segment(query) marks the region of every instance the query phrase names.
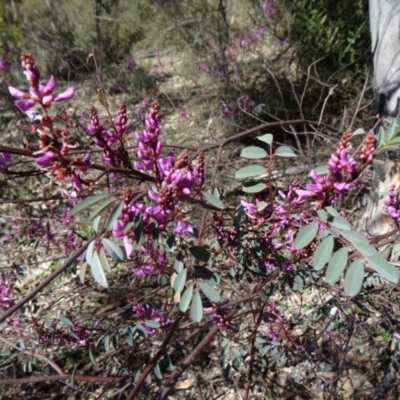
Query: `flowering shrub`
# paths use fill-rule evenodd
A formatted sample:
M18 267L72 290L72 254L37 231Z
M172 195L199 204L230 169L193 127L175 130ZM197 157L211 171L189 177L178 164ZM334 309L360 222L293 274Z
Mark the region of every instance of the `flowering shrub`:
M215 172L208 175L208 152L228 142L207 146L194 151L163 148L161 103L145 101L144 130L132 134L128 128L127 106L122 102L114 119L104 99L109 121L103 120L93 106L83 127L102 159L98 159L71 139L76 122L67 112L52 112L54 103L69 101L74 95L74 87L55 95L56 82L52 76L44 85L31 53L24 53L21 58L23 71L29 84L28 93L9 86L9 92L22 112L34 111L40 114L25 129L37 137L38 151L31 152L10 148L0 154L0 171L5 176L18 172L12 161L21 156L33 158L38 170L60 186L64 208L60 219L64 237L49 222L33 221L26 235L32 242L40 232L38 240L48 248L53 245L67 253L68 259L24 297L18 295L11 286L16 280L15 273L1 272L0 299L3 313L0 319L7 327L3 344L19 354L22 363L26 362L27 347L45 353L47 346L82 348L94 366L100 361L102 353L136 353L135 363L127 367L127 376L118 371L107 371L108 378L132 382L128 398L133 398L145 382L149 382L153 375L158 381L159 398L166 398L182 374L211 343L221 343L216 350L227 382L231 382L235 374L245 373L250 383L257 363L264 372L290 364L294 382L306 384L316 369L325 367L305 331L292 329L302 317L278 304L276 293L297 293L324 288L349 302L360 299L371 275L378 276L385 286L399 281L398 270L370 245L368 236L356 231L347 219L345 210L335 208L344 196L368 185L368 169L377 154L391 148L399 138L400 131L395 122L376 139L372 132L365 134L361 145L354 150L351 145L357 132L345 131L326 166L310 171L312 182L303 185L297 177L286 188L274 192L271 183L271 172L277 158L294 159L298 155L288 146L275 146L273 136L268 134L258 137L262 145L243 148L241 157L257 161L236 171L236 179L255 179L243 183L242 191L250 197L229 203L215 186ZM74 317L46 315L46 310L36 312L28 323L18 311L75 262L80 280L74 287L85 285L106 290L114 288L129 304L124 318L113 320L91 315L89 324L78 310L70 310ZM392 188L385 206L390 217L398 220L398 203ZM68 374L41 352L40 357L56 370L60 379ZM332 336L333 324L318 328L327 343ZM120 290L116 282L120 274L133 283ZM73 372L68 378L90 383L89 377ZM91 224L77 222L90 209ZM266 2L266 13L273 17L272 2ZM20 324L18 335L12 336L10 327ZM151 355L144 356L143 344L150 345ZM348 319L356 323L356 316L344 310ZM336 340L351 341L338 331ZM56 219L56 213L48 206L51 219ZM107 191L102 184L103 176L107 176ZM248 398L251 383L244 388ZM3 244L16 239L8 236ZM266 175L266 179L257 179L260 174ZM168 373L168 384L162 379ZM192 331L197 339L193 345Z

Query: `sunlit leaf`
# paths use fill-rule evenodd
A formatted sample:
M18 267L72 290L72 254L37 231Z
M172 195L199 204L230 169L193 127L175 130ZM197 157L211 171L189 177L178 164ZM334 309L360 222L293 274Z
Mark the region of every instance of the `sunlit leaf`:
M334 217L340 217L340 215L338 211L333 207L332 206L328 206L324 209L327 211Z
M188 286L182 295L181 298L179 306L179 308L182 312L186 312L189 306L190 302L192 298L193 290L193 286L191 285L189 286Z
M349 230L344 230L346 231L342 231L341 234L343 237L345 239L354 245L355 243L359 243L364 244L368 246L369 244L369 242L367 238L361 233Z
M86 260L89 265L91 265L92 261L93 254L94 250L95 241L94 240L89 243L89 244L86 251Z
M193 298L191 306L191 317L194 322L201 322L202 318L203 318L203 309L201 297L199 293L200 292L196 292Z
M267 134L257 137L257 139L266 143L269 145L271 145L273 141L273 135L268 133L269 134Z
M266 189L267 185L264 183L260 182L260 183L249 182L242 185L242 191L246 193L250 193L255 194L253 193L258 193Z
M255 146L250 146L243 149L242 148L241 155L239 155L243 158L252 159L261 159L267 157L267 153L263 148Z
M330 225L339 229L346 230L352 229L351 228L351 226L349 222L343 218L339 216L335 216L330 224L332 224Z
M215 303L219 303L221 301L219 293L213 288L211 286L204 282L201 282L200 284L200 288L206 297L211 301Z
M203 196L207 202L208 203L213 206L221 210L226 208L226 207L221 201L218 197L208 192L204 193L203 192Z
M157 329L161 327L161 325L158 321L152 320L146 320L145 323L146 326L153 329Z
M93 222L93 229L96 234L99 232L99 225L101 218L101 216L97 216Z
M262 174L266 173L266 168L260 165L252 165L241 168L237 172L236 170L235 177L237 179L244 179L246 178L258 176Z
M105 95L104 90L100 89L97 89L98 99L101 105L103 105L105 108L107 105L106 99Z
M303 248L310 244L315 238L318 232L318 224L314 223L311 223L311 224L304 227L300 229L298 233L294 243L294 247L298 250Z
M274 154L276 155L274 156L285 157L297 157L297 156L290 147L285 146L281 146L277 148Z
M160 380L162 380L163 377L158 363L156 363L155 367L153 369L155 376Z
M357 295L360 291L363 283L364 275L364 264L359 260L355 260L350 266L346 273L344 281L344 291L348 296L352 297Z
M177 276L174 282L174 286L173 287L176 292L181 293L185 285L187 276L187 272L186 269L183 269Z
M320 218L322 222L326 223L328 218L328 216L325 210L323 209L321 209L317 211L317 214L319 218Z
M108 285L101 262L98 255L97 251L96 250L93 254L92 261L90 265L93 278L95 279L95 281L105 288L109 287L108 286Z
M345 268L347 262L348 256L348 252L347 248L341 248L334 254L330 261L326 271L326 278L325 278L328 283L333 284L337 281L342 274Z
M111 269L108 261L103 249L101 248L98 253L99 259L103 268L106 272L111 273Z
M365 130L362 128L358 128L353 132L352 136L356 136L358 135L365 134Z
M397 283L399 280L399 273L395 267L391 264L385 260L380 256L367 256L366 258L370 266L380 275L387 280L392 283Z
M84 283L84 279L88 263L86 262L82 264L79 270L79 277L82 283Z
M321 240L315 251L313 257L313 264L312 264L315 270L321 270L325 265L331 257L334 245L334 239L331 235Z
M88 208L104 199L109 197L109 194L100 194L93 196L86 199L81 202L72 208L70 216L71 215L72 216Z

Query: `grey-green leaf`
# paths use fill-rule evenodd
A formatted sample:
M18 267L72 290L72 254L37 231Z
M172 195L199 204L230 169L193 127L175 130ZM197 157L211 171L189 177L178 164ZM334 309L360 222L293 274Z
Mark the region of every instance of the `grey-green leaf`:
M264 135L263 135L259 137L257 137L257 139L266 143L269 145L271 145L273 141L273 135L271 134L266 134Z
M393 283L397 283L399 279L399 273L395 267L391 264L385 260L379 255L380 256L367 256L366 258L370 266L384 278Z
M202 318L203 318L203 309L201 297L199 293L200 292L196 292L193 298L191 306L191 317L194 322L201 322Z
M331 284L334 284L339 278L342 274L345 268L347 262L348 256L348 252L347 248L341 248L335 253L329 263L328 267L326 271L326 281Z
M246 193L252 193L250 194L258 193L266 189L267 185L266 184L261 182L259 183L251 182L247 182L249 183L245 183L242 187L242 191Z
M360 291L363 283L364 275L364 264L359 260L355 260L350 266L346 273L344 281L344 291L348 296L352 297L357 295Z
M182 270L177 276L174 282L174 290L179 293L181 293L185 285L187 276L187 272L186 269L182 269Z
M251 146L244 148L241 152L241 156L242 158L253 159L261 159L267 157L267 153L263 148L255 146Z
M116 244L110 240L106 238L102 238L102 243L108 255L115 261L122 261L124 260L124 256L122 251L120 247Z
M303 248L310 244L315 238L318 232L318 224L314 223L311 223L311 224L304 227L300 229L298 233L294 243L294 247L298 250Z
M98 255L97 251L96 250L93 254L91 266L91 270L93 278L102 286L107 289L108 285L101 262Z
M275 156L284 157L297 157L297 156L290 147L285 146L281 146L277 148L275 152Z
M339 216L335 216L337 217L334 217L332 223L331 221L331 226L335 227L339 229L347 230L351 229L351 226L349 222L343 218Z
M98 253L99 259L103 268L106 272L111 273L111 269L109 263L105 254L104 250L101 248Z
M96 217L102 213L104 211L112 204L117 200L113 198L107 200L98 206L91 214L89 218L90 219L92 219Z
M158 321L152 320L146 320L145 323L146 326L153 329L157 329L161 327L161 325Z
M205 296L210 300L215 303L219 303L221 301L219 293L213 288L211 286L204 282L200 282L200 287Z
M226 207L221 201L218 197L208 192L204 193L203 192L203 196L207 202L208 203L213 206L221 210L226 208Z
M346 230L341 232L341 236L352 244L358 243L363 244L368 246L369 244L369 242L367 238L362 234L358 232L349 230Z
M189 286L188 286L182 295L181 298L179 306L179 308L182 312L186 312L189 306L190 302L192 298L193 290L193 286L191 285Z
M113 224L118 218L123 208L124 204L125 203L121 202L115 206L111 212L107 222L107 230L111 229L113 225Z
M322 240L316 249L313 256L313 266L315 270L321 270L325 265L331 257L334 245L334 238L330 235Z
M84 200L80 203L75 206L71 211L71 216L72 216L88 208L106 198L109 197L109 194L100 194L93 196Z
M258 176L267 172L265 167L258 165L254 164L256 165L252 165L244 167L235 172L235 178L237 179L244 179L246 178Z

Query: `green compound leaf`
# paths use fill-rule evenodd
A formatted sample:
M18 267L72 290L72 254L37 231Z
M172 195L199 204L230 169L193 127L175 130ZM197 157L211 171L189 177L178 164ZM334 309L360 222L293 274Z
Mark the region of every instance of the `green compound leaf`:
M399 273L394 266L385 260L380 256L367 256L366 259L371 267L379 274L390 282L396 284L399 280Z
M277 148L275 152L275 156L284 157L297 157L297 156L290 147L285 146L281 146Z
M313 264L312 264L315 270L321 270L325 265L331 257L334 245L334 239L332 236L328 236L322 240L316 249L316 250L313 256Z
M193 298L191 306L191 317L194 322L201 322L202 318L203 318L203 309L201 297L199 293L200 292L196 292Z
M90 266L91 266L91 269L92 275L96 282L98 283L105 288L108 288L108 284L105 276L103 267L99 258L97 251L96 250L93 254Z
M181 293L185 285L187 276L187 272L186 269L184 269L176 276L173 287L176 292Z
M294 247L298 250L299 250L305 247L311 243L315 238L318 232L318 226L315 222L311 224L302 228L298 233L296 239L294 243Z
M264 183L259 183L250 182L243 184L242 189L243 192L248 193L255 194L253 193L258 193L266 189L267 185Z
M72 216L80 212L105 199L109 197L109 194L100 194L93 196L84 200L80 203L75 206L71 211L71 216Z
M193 290L193 286L191 285L192 286L188 286L181 297L180 303L179 306L180 311L185 312L186 312L189 306L190 302L192 298Z
M236 171L235 176L236 179L243 179L260 175L266 173L266 168L260 165L252 165L239 169L241 170Z
M205 248L198 246L191 246L189 249L190 253L197 259L203 262L207 263L209 260L211 256L211 255Z
M363 283L364 275L364 264L359 260L355 260L350 266L346 273L344 281L344 291L348 296L352 297L357 295L360 291Z
M200 282L200 288L206 297L211 301L215 303L219 303L221 301L219 293L216 290L206 283L202 282L201 284Z
M213 206L219 209L225 209L226 207L221 201L218 197L210 193L206 192L207 193L203 193L203 196L207 202L208 203Z
M333 256L329 263L328 267L326 271L326 278L325 278L327 282L333 285L339 278L342 274L345 268L347 262L348 256L348 252L347 248L342 248L336 252Z
M266 143L269 145L271 145L273 141L273 135L271 134L265 134L265 135L258 137L257 138L257 139Z
M267 153L263 148L255 146L251 146L244 148L241 152L241 156L242 158L253 159L261 159L267 157Z

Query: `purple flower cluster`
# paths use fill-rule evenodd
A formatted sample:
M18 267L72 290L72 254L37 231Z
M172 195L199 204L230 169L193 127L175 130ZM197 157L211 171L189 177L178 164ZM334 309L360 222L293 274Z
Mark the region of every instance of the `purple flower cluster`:
M265 313L266 325L266 335L271 341L276 342L284 342L291 347L298 351L302 350L303 346L298 343L298 339L289 331L287 327L288 323L286 316L283 312L279 311L276 302L272 302L265 308L266 314Z
M352 136L352 132L348 131L343 134L335 153L332 154L328 164L329 173L324 176L319 175L316 171L312 170L310 175L314 182L306 185L306 190L297 189L296 193L302 198L315 198L316 200L313 204L318 208L333 204L337 201L337 194L343 194L348 193L358 188L362 185L360 178L361 172L365 169L366 165L372 162L374 149L373 145L374 139L367 135L360 157L361 163L357 162L354 158L349 158L348 150Z
M117 150L113 150L112 147L118 140L121 140L126 130L126 125L127 121L126 114L126 107L124 103L122 103L119 109L117 118L114 123L115 131L108 129L99 122L97 111L93 106L90 110L89 124L87 126L87 131L93 138L95 144L103 150L103 159L109 164L114 167L119 167L121 163L121 153Z
M395 185L392 185L390 189L388 194L388 198L385 201L383 206L387 211L391 218L393 218L395 221L400 222L400 217L399 202L397 199L396 189Z
M149 304L141 304L136 302L132 302L132 310L146 330L149 336L154 336L158 334L158 330L157 329L146 326L145 322L149 320L159 322L163 328L169 322L165 315L161 313Z
M92 338L94 331L100 323L95 322L92 328L87 328L82 326L76 322L72 320L73 326L69 328L71 332L68 332L56 326L58 321L53 320L50 328L44 329L42 325L34 318L32 321L35 331L40 335L39 339L42 344L62 345L65 346L68 344L78 347L87 347L91 345L93 341Z
M9 92L11 96L18 99L16 103L17 107L23 112L25 112L34 106L36 103L40 105L44 108L49 108L53 102L59 102L69 100L74 96L75 88L71 87L55 96L53 93L57 85L54 76L51 76L46 85L39 84L40 76L39 70L35 64L31 53L23 53L21 57L21 64L30 86L28 94L16 88L9 86Z

